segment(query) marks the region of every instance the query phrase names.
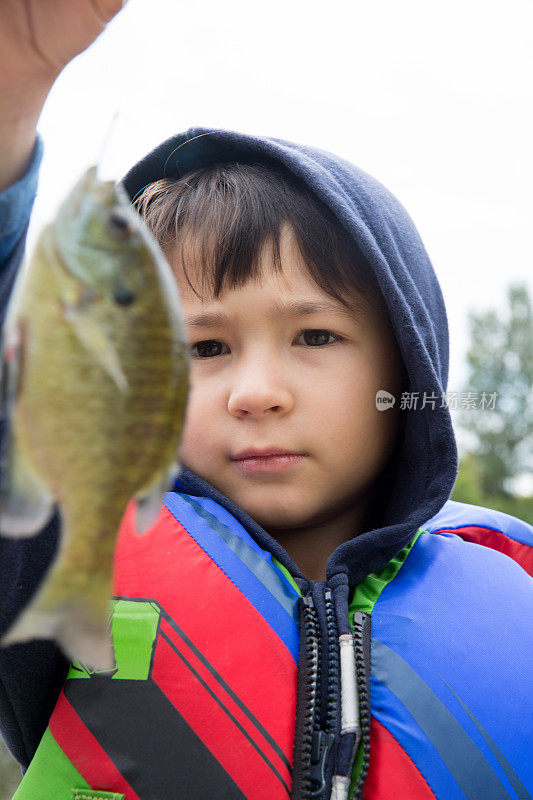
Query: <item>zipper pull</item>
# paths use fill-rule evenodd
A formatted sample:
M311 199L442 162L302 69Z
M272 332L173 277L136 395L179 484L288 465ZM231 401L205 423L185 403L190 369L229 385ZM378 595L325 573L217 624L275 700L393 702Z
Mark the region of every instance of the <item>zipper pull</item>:
M328 734L321 730L313 730L311 749L311 761L309 773L309 777L315 788L311 790L309 797L319 797L326 787L325 768L327 759L335 738L334 734Z

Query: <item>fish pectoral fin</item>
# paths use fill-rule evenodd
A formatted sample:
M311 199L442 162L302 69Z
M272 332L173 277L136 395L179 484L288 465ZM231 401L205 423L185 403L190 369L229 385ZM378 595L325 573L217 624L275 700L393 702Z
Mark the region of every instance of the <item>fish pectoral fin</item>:
M117 351L100 326L88 312L76 306L63 303L63 311L65 318L70 324L77 338L84 348L107 373L112 379L119 390L124 393L129 392L129 384L121 366Z
M136 494L137 504L135 516L135 525L137 533L143 533L154 524L159 515L164 494L172 488L174 478L177 471L177 465L173 464L169 470L162 475L158 475L157 479L151 484Z
M11 431L8 429L5 436L4 445L0 467L0 534L5 537L14 538L23 538L35 535L42 529L52 515L54 508L54 499L33 473L24 458Z
M5 328L2 337L0 365L0 411L6 425L2 452L0 458L0 534L6 537L19 538L31 536L37 534L47 522L53 511L54 501L49 493L33 474L30 467L26 463L12 430L11 421L16 401L19 394L26 339L26 326L22 319L18 319L14 324Z

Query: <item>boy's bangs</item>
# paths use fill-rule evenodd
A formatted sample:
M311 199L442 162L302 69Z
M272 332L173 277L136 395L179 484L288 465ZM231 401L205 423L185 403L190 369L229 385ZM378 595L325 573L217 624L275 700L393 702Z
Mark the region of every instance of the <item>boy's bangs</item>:
M175 268L182 270L193 290L203 295L218 297L223 290L240 286L251 280L258 280L270 246L272 269L281 272L280 237L285 224L291 227L305 266L316 284L329 295L351 308L369 304L375 308L386 309L375 277L356 244L325 204L294 176L276 164L274 168L258 162L250 163L218 163L197 170L178 180L161 180L148 185L134 203Z

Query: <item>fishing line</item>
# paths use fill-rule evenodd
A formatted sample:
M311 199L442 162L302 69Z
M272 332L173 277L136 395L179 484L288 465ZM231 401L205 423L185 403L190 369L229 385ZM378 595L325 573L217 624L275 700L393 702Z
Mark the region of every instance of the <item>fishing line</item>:
M120 113L117 109L113 114L105 132L96 163L97 173L98 179L102 180L102 161L107 153L112 136L115 130L117 121L120 115Z
M200 134L187 140L183 142L179 145L170 153L165 161L163 168L163 174L165 174L169 159L173 156L176 151L185 145L203 136L213 135L219 133L224 133L224 130L216 130Z

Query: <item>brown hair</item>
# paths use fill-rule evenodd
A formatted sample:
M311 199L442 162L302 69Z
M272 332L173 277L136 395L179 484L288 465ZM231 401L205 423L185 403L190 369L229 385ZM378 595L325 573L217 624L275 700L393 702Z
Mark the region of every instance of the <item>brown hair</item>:
M242 161L215 163L190 172L179 179L162 179L147 186L135 200L135 205L164 251L178 261L189 281L186 267L192 257L202 264L203 287L216 298L224 288L239 286L259 276L260 253L267 240L272 242L274 269L282 271L280 255L280 231L284 223L290 224L310 275L321 289L349 307L356 307L361 299L379 310L386 308L374 274L362 255L356 243L327 206L300 180L281 165Z

